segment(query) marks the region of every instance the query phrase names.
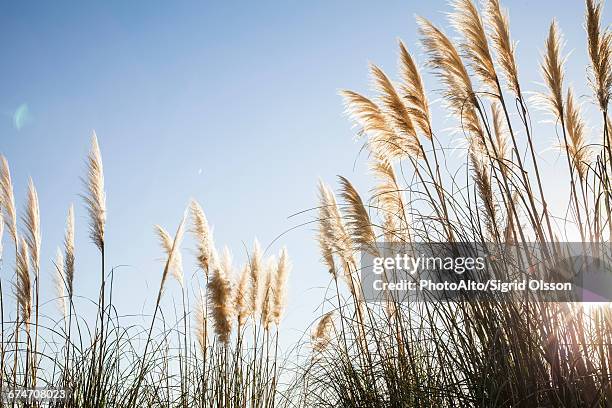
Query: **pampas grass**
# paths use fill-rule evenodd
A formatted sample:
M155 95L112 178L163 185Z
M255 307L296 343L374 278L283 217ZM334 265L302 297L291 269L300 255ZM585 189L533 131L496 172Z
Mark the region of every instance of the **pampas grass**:
M490 33L490 37L493 48L497 53L497 60L507 82L508 89L520 98L521 94L517 64L515 60L515 44L511 39L507 13L502 10L499 0L485 0L486 18Z
M591 61L591 73L589 80L594 91L598 103L602 111L607 111L608 104L610 100L610 95L612 91L612 32L607 28L602 31L601 24L601 13L603 5L602 1L590 0L586 0L586 26L589 54Z
M548 35L545 46L545 50L541 67L543 77L549 93L542 95L545 102L547 102L550 111L556 118L563 118L563 92L562 90L564 78L564 68L563 70L564 61L561 55L562 49L562 38L555 20L553 20L550 26Z
M211 279L208 284L209 294L209 298L215 331L221 342L227 345L230 339L230 334L232 330L232 323L234 311L233 294L232 284L229 277L232 275L232 262L228 247L224 249L221 261L214 260Z
M541 99L555 120L550 131L559 134L559 146L566 154L570 177L554 179L556 195L568 193L568 213L552 216L540 176L530 121L531 102L524 98L507 14L498 0L483 0L483 16L471 0L452 1L452 24L460 36L458 44L423 17L416 19L426 64L440 83L426 84L416 57L399 41L399 81L372 63L373 97L347 90L340 92L349 118L355 122L366 149L373 185L370 194L361 194L348 178L340 177L337 193L321 180L318 187L317 236L323 266L330 274L329 290L313 323L296 346L293 366L279 357L291 262L286 248L271 256L255 239L252 250L234 260L227 246L218 254L208 220L200 204L192 199L172 235L159 225L154 228L163 256L156 302L144 305L147 315L127 316L113 303L113 286L124 284L121 266L105 270L106 232L106 199L100 147L94 132L87 161L84 201L91 240L101 255L100 293L97 302L75 292L75 210L69 206L64 234L50 274L45 274L39 202L34 182L29 180L23 216L18 221L9 163L0 157L0 239L5 225L15 249L15 322L5 321L3 291L0 285L1 351L0 388L42 387L69 389L69 398L54 405L63 407L142 406L167 407L529 407L602 407L611 405L612 315L609 308L571 303L539 303L520 298L407 303L387 291L381 303L367 302L360 278L362 252L379 253L378 240L406 246L449 240L451 247L474 241L489 243L495 255L495 273L508 278L528 266L509 249L535 243L545 247L548 263L558 250L554 241L566 231L549 219L578 228L587 248L609 242L611 232L610 143L612 126L607 112L611 89L611 34L602 22L602 3L586 0L585 29L590 62L586 77L601 115L601 126L589 126L573 91L566 87L561 33L554 20L544 44L541 68L546 89ZM461 128L455 138L466 137L464 160L448 160L446 135L428 102L435 99L428 90L442 89L442 97ZM50 311L38 298L39 281L53 279L59 313ZM196 268L190 272L186 260L191 248ZM95 321L81 308L97 307ZM506 103L508 92L516 103ZM181 285L167 281L172 275Z
M74 209L72 205L69 208L66 222L66 226L64 240L64 264L63 268L64 272L66 285L69 297L71 298L73 294L74 277L75 267L75 230Z
M422 44L429 58L427 65L434 71L446 87L444 95L449 107L459 119L465 132L481 139L483 134L476 110L477 102L470 77L460 56L455 46L444 33L427 20L419 17L417 21Z
M208 275L211 254L214 246L212 239L212 234L209 228L207 219L198 201L192 200L190 206L192 217L192 227L191 231L194 235L197 241L198 254L197 257L200 268Z
M321 352L328 346L331 341L332 332L333 326L333 312L329 312L324 314L318 322L311 336L312 347L315 352Z
M94 132L91 138L91 150L90 150L87 163L88 167L88 173L86 183L87 196L84 197L89 215L90 238L100 251L104 253L104 244L106 217L106 197L104 187L104 180L103 167L100 150L98 143L97 136Z
M15 203L11 175L8 162L4 156L0 156L0 187L2 208L3 208L5 215L5 221L9 232L15 243L17 243L17 219L15 207Z
M54 263L56 271L54 278L54 285L59 309L61 312L63 317L67 318L66 294L66 282L67 280L65 270L65 263L64 256L61 250L57 247L56 254Z
M379 94L381 111L388 131L383 134L387 137L373 143L376 148L386 152L389 157L398 158L409 156L421 157L422 153L420 145L416 136L416 130L408 110L396 90L394 86L386 75L379 67L372 65L371 72L375 88Z
M263 267L262 260L261 248L257 238L254 242L252 254L250 256L250 260L249 269L251 285L249 306L251 315L256 315L259 310L260 312L261 300Z
M241 270L235 295L235 307L238 325L239 329L244 324L250 313L247 302L250 297L250 275L249 277L250 270L248 266L244 265Z
M401 40L399 42L400 55L399 59L400 71L402 82L400 86L402 98L412 120L425 136L430 139L432 138L432 132L430 118L429 103L420 73L414 60Z
M20 321L25 324L26 329L29 333L30 322L32 311L32 292L30 259L27 242L23 237L19 237L19 244L16 262L17 282L15 286L15 296L20 309Z
M291 266L288 255L287 250L284 246L281 250L279 260L276 269L274 279L274 297L271 320L277 327L280 323L281 319L286 303L287 292L286 294L287 279L291 269Z
M490 51L488 41L483 22L477 9L472 0L454 0L451 4L455 12L450 15L450 20L453 26L462 34L464 41L461 45L462 50L469 61L474 72L487 87L490 90L494 92L498 90L498 78Z
M173 253L173 249L175 244L173 239L164 228L158 225L155 225L155 230L160 240L162 246L168 258L169 258L172 252L172 263L169 268L171 274L182 287L184 283L182 256L180 249L182 238L182 236L178 237L181 239L177 242L177 246Z
M524 99L507 16L498 0L483 0L484 19L471 0L452 1L451 22L461 36L459 46L425 18L416 18L428 66L444 86L442 96L461 127L458 137L466 137L467 163L449 166L444 139L435 133L437 122L428 110L426 89L414 59L400 41L400 99L408 118L431 143L432 149L418 159L390 154L374 145L382 130L396 135L385 135L385 140L404 139L401 143L413 143L413 135L397 128L383 113L390 108L388 101L371 99L353 91L342 91L348 114L362 130L375 184L370 197L362 197L347 179L340 177L338 203L332 190L320 181L317 236L324 266L334 274L323 308L332 307L313 327L309 365L302 366L291 395L305 406L429 407L522 406L608 406L612 401L609 372L612 356L607 349L611 336L610 311L606 306L586 308L580 303L531 302L518 295L481 301L465 298L425 302L403 302L387 290L383 302L365 302L353 279L337 282L334 265L339 261L351 275L361 269L358 252L382 240L411 247L412 243L430 244L446 239L452 243L483 242L502 258L493 270L499 277L519 276L527 267L509 248L536 244L544 248L543 264L557 256L557 242L566 231L553 224L536 157L530 120L530 101ZM602 113L602 131L588 138L589 127L572 91L564 86L563 40L554 20L545 42L541 69L547 91L540 99L555 119L553 125L568 159L569 177L554 179L556 194L567 194L570 212L556 216L562 226L574 225L580 231L584 247L594 250L610 240L610 167L607 75L601 68L610 61L605 38L610 31L601 29L601 3L587 0L586 27L591 66L587 77ZM506 104L505 90L516 96L516 105ZM396 176L394 168L402 168L402 179ZM442 161L446 165L444 178L440 174ZM505 79L502 85L497 75L498 69ZM385 75L385 83L393 84L389 76Z
M28 190L26 210L24 218L25 229L26 233L25 237L31 258L33 269L38 276L40 269L40 252L41 242L40 219L40 214L37 191L31 179L30 178L28 185Z
M279 263L264 258L258 242L252 255L243 268L237 295L231 282L234 273L228 249L224 250L221 257L217 255L204 212L196 202L190 203L192 226L198 272L208 283L197 290L193 335L189 326L189 288L184 274L180 250L187 222L185 213L174 235L157 226L156 233L160 239L165 257L158 294L148 328L132 325L122 326L123 317L119 316L112 301L114 268L110 271L108 292L104 290L106 277L104 266L95 325L87 321L78 309L84 298L74 293L76 239L74 208L69 206L62 245L57 250L51 275L40 274L41 223L38 197L33 181L29 182L23 218L23 236L18 233L13 191L8 162L2 159L1 178L2 209L0 213L1 233L6 225L14 236L16 255L14 289L16 316L12 332L5 323L4 298L0 296L2 340L0 373L2 388L33 387L42 382L43 386L70 389L69 398L57 405L69 407L114 405L151 406L166 401L162 404L209 407L212 400L227 406L274 406L277 400L278 374L283 369L277 366L279 327L285 304L285 287L290 265L286 250L281 251ZM88 167L88 193L84 200L89 216L91 239L105 257L104 222L105 218L102 167L97 139L93 138ZM170 274L181 283L183 312L174 326L169 326L168 315L163 311ZM45 310L46 303L37 303L38 284L46 275L52 280L59 313L58 320L51 319ZM261 317L263 285L268 275L266 317ZM178 349L169 341L178 333ZM214 331L209 339L208 322L213 322ZM252 341L246 335L247 331L253 332ZM252 299L256 301L255 310L251 307ZM180 368L175 378L174 367ZM36 346L42 341L41 351Z

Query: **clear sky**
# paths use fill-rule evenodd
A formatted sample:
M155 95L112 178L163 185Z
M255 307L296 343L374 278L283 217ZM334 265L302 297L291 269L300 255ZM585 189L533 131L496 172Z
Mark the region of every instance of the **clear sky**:
M334 184L336 173L350 177L365 195L370 186L351 124L345 117L337 91L343 87L368 92L368 62L376 62L395 77L397 52L396 39L401 37L422 63L422 53L418 45L414 15L427 16L450 33L444 13L450 10L444 1L262 1L258 2L146 1L67 2L1 1L0 9L0 151L10 161L18 206L23 209L27 177L32 176L39 190L43 233L43 300L53 298L51 259L62 238L68 204L75 203L77 236L76 293L95 299L99 282L96 251L87 238L86 216L80 196L91 129L98 133L105 168L108 210L107 236L108 265L128 265L117 270L115 300L122 313L150 313L162 270L161 253L152 228L156 222L174 231L190 197L198 198L214 228L217 246L228 245L239 262L245 260L244 249L257 236L265 247L284 231L315 218L314 213L288 219L291 214L316 206L316 185L319 177ZM557 16L572 54L567 66L569 79L573 81L582 100L589 104L584 79L586 57L582 0L508 1L513 38L519 41L518 57L522 82L530 90L541 89L534 83L540 80L537 64L551 17ZM285 243L294 262L285 325L293 338L315 318L329 277L320 262L312 224L288 232L269 249L273 254ZM538 147L554 175L566 162L546 150L555 134L549 128L538 136ZM192 240L185 240L186 275L197 273L191 260ZM8 254L1 272L3 279L11 279L13 260ZM454 124L440 115L434 120L439 131ZM426 88L439 91L440 85L426 75ZM172 281L166 297L179 293ZM610 23L609 7L604 13L604 23ZM555 177L546 183L553 190Z

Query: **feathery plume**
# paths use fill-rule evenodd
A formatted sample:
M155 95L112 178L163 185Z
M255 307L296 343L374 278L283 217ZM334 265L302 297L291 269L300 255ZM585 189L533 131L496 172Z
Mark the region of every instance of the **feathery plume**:
M84 197L89 215L90 227L90 238L100 251L104 251L104 237L106 217L106 210L103 167L101 156L96 133L93 132L91 140L91 148L88 157L88 174L86 183L87 195Z
M376 199L383 213L383 225L385 232L385 241L390 242L397 241L397 238L408 239L408 226L405 219L405 204L403 195L397 180L395 172L391 163L382 157L374 156L370 163L370 168L374 176L378 181L373 190L373 195Z
M362 128L362 132L368 135L368 144L371 150L375 151L391 160L403 157L410 151L414 154L418 154L414 150L410 140L401 137L391 128L386 115L376 104L369 99L353 91L344 90L339 93L343 98L347 115L358 124Z
M511 39L507 12L501 9L499 0L486 0L485 5L485 12L493 47L497 54L497 59L501 67L509 88L516 96L520 96L521 92L518 77L518 71L515 59L515 44Z
M490 238L495 236L496 211L489 171L486 165L477 154L472 152L470 155L470 160L472 164L474 175L473 176L479 196L484 206L485 221L485 225Z
M240 275L238 284L237 289L235 295L235 308L237 316L238 326L240 327L244 324L250 313L249 309L247 306L247 300L249 299L250 291L249 284L250 282L249 269L248 265L245 264L242 268Z
M202 268L206 275L208 275L208 270L210 266L210 260L212 251L214 246L212 238L212 234L209 228L208 222L203 210L199 203L195 200L192 200L190 205L192 218L192 227L191 231L195 236L197 244L197 259L199 267Z
M486 86L493 92L497 92L497 76L489 48L487 39L483 23L475 4L470 0L454 0L451 4L455 11L450 16L451 24L464 36L464 41L461 48L465 55L469 60L472 68Z
M204 353L204 350L206 346L206 338L207 330L206 332L207 318L205 308L205 297L204 292L200 289L198 298L194 315L196 337L200 346L200 350Z
M262 257L260 245L257 239L255 239L252 255L250 256L249 269L251 285L250 296L250 314L256 315L259 310L260 304L261 290L262 290L261 286L263 282L261 282L262 268Z
M328 346L331 341L331 332L334 326L333 319L333 312L328 312L320 319L311 336L313 350L316 352L321 352Z
M30 321L32 307L31 290L30 264L29 260L28 247L26 241L23 237L18 238L19 245L16 260L16 268L17 282L15 286L15 294L21 313L21 321L26 324L26 330L28 330Z
M40 254L41 240L39 204L37 192L32 179L29 179L26 212L23 219L26 229L25 237L28 247L34 272L38 276L40 269Z
M287 249L283 247L281 250L278 264L276 270L276 274L274 278L274 301L272 311L272 322L278 326L280 322L286 303L286 282L291 269Z
M174 239L170 248L170 251L166 251L167 255L167 259L164 268L160 285L160 290L158 296L158 303L164 290L165 284L167 278L168 272L171 272L175 265L175 259L177 255L180 251L179 248L183 238L186 214L184 214L182 219L177 229Z
M4 218L2 213L1 204L0 202L0 262L3 258L3 242L2 244L4 233Z
M400 53L399 63L402 82L400 86L401 94L402 98L406 105L411 118L415 124L427 138L431 139L432 135L429 106L428 101L421 76L417 67L412 57L400 39L399 43Z
M572 164L576 170L580 180L584 180L588 170L588 165L590 157L590 150L586 141L585 128L580 109L575 100L573 94L571 87L567 93L565 109L565 122L567 130L568 140L569 146L566 146L566 150L570 156Z
M75 268L74 264L75 260L75 248L74 237L75 233L74 231L75 225L73 204L69 208L66 223L66 227L64 241L64 269L67 291L68 289L68 295L71 299L73 292L74 272Z
M502 172L507 174L508 170L508 163L510 163L507 156L508 152L508 144L507 129L504 120L503 113L501 112L501 108L498 102L493 102L491 108L493 123L495 150L491 149L491 151L497 151L497 157L495 158L498 162Z
M66 317L67 315L67 310L65 297L66 279L66 275L64 269L64 257L62 253L59 248L57 248L55 261L54 261L56 272L54 275L54 285L55 287L58 305L63 316Z
M588 49L591 62L591 75L589 75L589 80L594 91L600 108L606 112L612 90L612 33L607 28L602 34L601 29L601 21L602 1L586 0L586 28L588 40Z
M334 253L338 254L342 261L345 272L345 276L350 276L351 272L351 266L355 266L355 261L353 255L353 246L351 238L346 229L343 222L334 196L330 189L321 181L319 183L320 209L319 220L322 237L328 246L333 249Z
M356 92L348 90L343 90L339 92L343 99L346 114L360 126L362 127L363 132L373 138L384 140L390 139L394 137L393 133L388 127L382 112L376 104L366 97Z
M548 94L540 96L546 104L556 118L563 118L563 104L562 89L564 76L563 67L564 62L561 56L562 40L557 25L556 20L553 20L550 26L549 33L546 42L546 51L544 55L544 59L541 65L542 74L544 78L545 83L548 88Z
M360 196L349 180L339 175L341 187L341 196L347 204L345 208L346 226L351 237L354 242L373 254L377 253L375 242L376 238L369 215Z
M276 268L276 261L273 255L267 260L266 267L264 271L265 277L263 287L263 291L261 299L261 319L265 330L269 330L270 325L272 322L272 309L275 296L274 289L274 276Z
M419 17L417 21L421 37L421 42L429 58L428 64L445 85L447 89L444 93L445 98L449 107L460 120L463 128L468 134L482 139L482 129L476 111L478 104L469 75L455 47L445 34L427 20Z
M174 252L173 261L169 268L172 275L179 283L183 287L183 272L182 255L180 249L182 238L181 236L181 240L177 241L175 247ZM158 225L153 226L160 240L161 245L165 252L168 257L173 250L174 241L164 228Z
M8 162L4 156L0 156L1 167L0 170L0 194L1 192L0 202L4 208L6 217L5 221L9 232L16 246L18 245L17 228L17 219L14 196L14 191Z
M223 253L223 258L220 264L215 260L212 264L212 275L208 285L209 291L209 299L215 331L221 342L227 345L229 341L232 327L233 306L232 287L229 277L229 272L231 269L231 255L226 247Z
M326 236L326 232L325 223L319 221L318 226L318 230L316 238L322 255L322 259L330 274L335 277L337 276L337 271L333 255L333 250ZM319 219L322 219L321 214Z
M396 157L403 157L408 156L421 157L422 153L413 123L408 110L391 81L380 68L372 64L370 68L375 88L378 92L383 114L389 127L396 137L386 142L393 146L385 146L385 150L396 151Z

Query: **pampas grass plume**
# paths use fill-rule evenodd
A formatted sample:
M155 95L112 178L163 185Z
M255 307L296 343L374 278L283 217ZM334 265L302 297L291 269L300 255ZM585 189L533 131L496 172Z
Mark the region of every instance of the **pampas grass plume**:
M66 227L64 241L64 270L67 288L69 297L72 297L73 293L74 272L75 268L74 264L75 260L75 230L74 209L72 204L69 208L66 223Z
M104 188L104 180L103 167L101 155L96 134L93 132L91 140L91 148L88 157L88 174L86 182L86 187L87 193L84 197L89 215L90 231L90 238L100 251L104 252L104 240L106 217L106 200Z
M12 183L10 170L8 162L4 156L0 156L0 191L1 195L0 200L6 216L5 220L7 227L16 247L18 246L17 225L17 219L15 205L13 184Z
M209 303L210 303L215 332L221 342L227 345L230 338L232 327L232 320L234 313L234 300L232 296L232 285L229 278L231 273L231 256L228 249L224 248L223 257L220 263L216 260L212 263L212 275L208 285Z

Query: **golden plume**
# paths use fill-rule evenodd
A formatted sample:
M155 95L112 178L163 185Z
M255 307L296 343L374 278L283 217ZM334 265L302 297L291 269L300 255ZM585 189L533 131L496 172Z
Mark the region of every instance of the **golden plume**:
M64 271L69 298L71 298L73 294L74 270L75 254L74 231L75 225L73 204L69 208L66 223L66 227L64 241Z
M194 317L195 329L196 337L200 346L200 350L204 353L207 341L206 340L207 331L206 327L207 323L206 309L205 302L206 302L204 293L200 288L195 310Z
M2 242L4 234L4 217L2 213L1 204L0 202L0 261L2 261L3 257L3 246Z
M28 247L34 272L37 278L40 271L40 252L41 242L40 219L40 214L38 197L36 189L31 178L30 180L29 178L26 212L23 219L26 229L25 237Z
M607 108L612 90L612 33L607 28L602 34L601 29L601 20L602 2L593 0L586 0L586 28L588 40L588 48L592 71L589 79L596 96L597 100L602 111L607 111Z
M349 180L339 175L341 190L340 196L346 201L345 211L346 227L352 239L352 241L364 249L375 255L377 254L376 245L376 236L373 230L371 221L368 213L359 194Z
M497 153L496 159L502 172L507 175L508 173L508 166L511 162L508 157L508 136L507 127L505 123L503 113L501 112L501 108L498 102L493 102L491 105L491 109L494 134L495 149L490 150Z
M409 239L408 226L405 214L406 207L402 191L397 181L396 175L392 165L388 160L374 155L370 162L370 168L374 176L378 181L373 190L373 194L383 214L385 239L388 242L393 242L399 239Z
M399 44L400 52L399 63L402 82L400 86L401 94L402 98L406 105L411 118L415 124L427 138L431 139L432 135L430 116L429 105L421 76L417 67L412 57L400 39Z
M482 130L476 109L478 105L478 101L473 90L471 80L456 48L446 35L427 20L419 17L417 20L422 43L429 58L428 64L442 81L446 87L444 95L449 107L461 122L462 128L472 136L476 136L478 140L482 140L483 136Z
M555 20L553 20L549 29L549 34L545 43L546 49L541 67L542 73L545 83L548 88L548 94L540 96L556 118L563 119L563 104L562 89L564 76L563 67L563 61L561 57L562 40Z
M572 164L576 170L580 180L584 181L589 167L590 157L590 149L586 140L585 129L585 125L582 118L580 107L577 105L573 95L571 87L567 93L565 109L565 123L567 130L568 140L569 146L566 146L566 150L570 156Z
M232 287L229 277L231 273L231 255L226 247L223 252L221 263L213 258L212 267L212 275L208 285L209 303L210 303L215 332L221 342L227 345L229 341L232 327L232 319L234 310L233 306Z
M493 47L497 54L497 59L501 67L509 88L516 96L520 96L521 92L518 77L518 71L515 59L515 44L511 39L507 12L501 10L499 0L485 0L485 7L486 19L488 24Z
M169 251L165 251L167 255L167 258L162 275L158 297L157 304L158 306L165 287L165 283L167 279L168 273L171 272L175 264L175 258L179 252L179 248L183 238L186 214L184 214L182 219L178 227L173 240Z
M106 216L106 210L103 167L100 151L96 134L93 132L91 140L91 147L88 158L88 175L86 185L87 191L87 195L84 197L89 215L90 227L90 237L100 251L104 251L104 239Z
M333 252L339 256L342 261L343 268L345 271L345 277L350 277L352 268L354 269L355 264L352 240L343 223L334 195L328 187L321 181L319 183L320 209L320 215L319 220L322 237L328 246L333 249Z
M26 329L29 329L30 320L32 308L30 266L28 248L26 241L23 237L18 238L19 245L16 258L16 273L17 281L15 287L15 294L19 307L21 315L21 321L26 324Z
M254 244L253 251L250 258L249 265L249 271L251 284L250 295L250 314L255 316L259 310L262 287L261 276L263 272L262 269L262 257L260 245L257 239L255 239Z
M328 312L320 319L315 328L311 336L313 350L316 352L321 352L328 346L331 341L331 333L334 327L333 318L333 312Z
M63 316L66 317L67 315L66 298L65 300L66 290L65 292L66 284L66 276L64 268L64 257L60 249L57 248L55 261L54 262L55 267L54 282L56 293L58 305Z
M358 124L362 128L364 133L368 134L370 137L384 140L393 138L392 132L389 128L382 112L376 104L364 96L356 92L348 90L344 90L339 92L343 99L345 107L346 114Z
M383 150L395 153L391 156L400 158L408 156L419 157L423 155L409 111L390 80L380 68L372 64L370 68L375 88L378 91L380 103L383 107L382 111L388 125L395 137L389 140L384 141L391 146L384 146Z
M166 253L168 257L173 250L174 245L174 254L172 262L169 266L170 272L174 278L178 281L181 286L183 286L183 271L182 256L181 252L180 247L182 243L182 236L181 239L175 243L171 237L164 228L158 225L154 226L157 235L158 235L162 247Z
M245 264L242 268L240 274L237 289L235 295L235 308L237 317L238 327L240 327L243 325L250 314L250 310L247 304L247 300L249 299L250 291L249 283L250 283L249 267Z
M17 248L18 245L17 228L17 219L15 205L13 186L8 162L4 156L0 156L1 167L0 170L0 202L4 209L6 217L5 221L9 232Z
M276 273L274 279L274 299L271 319L274 324L278 326L280 322L286 303L286 282L291 269L291 266L286 247L281 249L279 260L276 269Z
M491 55L483 23L475 4L470 0L454 0L451 4L455 11L450 16L451 24L464 36L464 41L461 48L470 62L470 66L488 88L492 92L498 92L498 81L497 76Z
M418 147L415 152L414 140L403 138L394 131L391 126L387 115L373 102L367 98L353 91L344 90L339 93L343 98L347 115L357 123L362 129L363 133L368 134L368 144L370 149L392 160L396 158L405 157L409 151L412 155L418 155Z
M496 229L497 213L493 195L493 191L491 183L490 174L487 166L478 154L471 152L470 157L474 174L473 178L475 182L478 194L484 206L485 224L490 238L496 236Z
M192 218L192 227L191 231L195 236L197 244L197 254L198 266L208 275L211 254L214 246L211 232L205 215L200 205L196 200L192 200L190 205Z
M270 325L272 322L272 309L275 295L274 290L274 278L276 266L276 259L272 256L267 260L264 272L264 277L263 292L261 298L261 321L266 331L269 330Z
M325 223L318 221L318 230L316 238L319 248L321 252L323 262L327 268L329 273L333 276L337 276L337 271L333 255L333 250L326 236L326 230ZM324 212L320 209L319 213L321 214L319 216L321 220L323 215L320 213Z

